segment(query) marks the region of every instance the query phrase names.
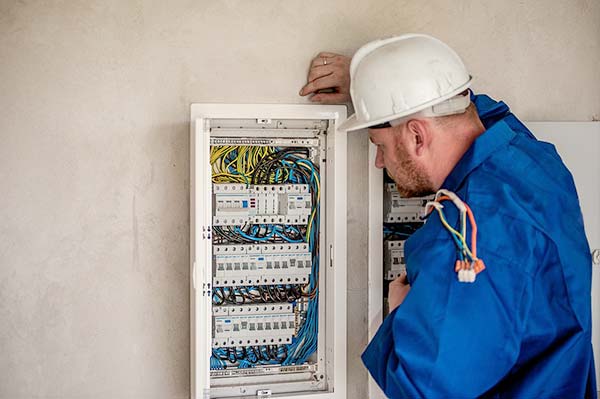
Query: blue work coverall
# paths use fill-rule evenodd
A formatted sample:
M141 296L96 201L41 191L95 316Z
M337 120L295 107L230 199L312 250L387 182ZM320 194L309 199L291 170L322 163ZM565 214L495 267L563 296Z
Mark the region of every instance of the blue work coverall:
M478 226L477 254L487 265L473 283L458 282L454 268L457 252L450 234L442 225L437 212L433 212L424 226L412 235L405 244L408 278L411 288L403 303L387 317L361 358L378 384L389 398L462 398L481 397L504 398L597 398L591 337L591 259L578 199L571 174L563 164L553 145L538 141L502 102L497 102L484 95L471 97L486 130L474 143L450 173L442 187L454 192L471 207ZM458 210L447 200L443 204L447 221L456 228L459 224Z

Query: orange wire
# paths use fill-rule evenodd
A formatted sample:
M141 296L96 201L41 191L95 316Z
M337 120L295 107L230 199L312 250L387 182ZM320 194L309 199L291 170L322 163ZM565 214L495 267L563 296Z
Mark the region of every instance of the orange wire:
M477 226L475 221L474 216L470 208L467 204L463 202L467 210L467 213L472 226L472 240L471 244L472 248L472 253L475 258L477 258Z
M472 228L472 233L471 248L473 257L477 259L477 238L476 240L477 232L477 226L475 221L474 216L470 208L467 204L463 202L466 208ZM437 199L438 203L446 200L452 200L447 196L442 196Z

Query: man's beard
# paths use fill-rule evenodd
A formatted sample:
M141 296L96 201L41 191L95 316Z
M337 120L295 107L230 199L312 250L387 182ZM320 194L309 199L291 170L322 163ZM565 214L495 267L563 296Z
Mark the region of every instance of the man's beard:
M409 154L403 146L399 145L395 148L399 160L397 165L395 165L394 170L388 170L388 173L396 183L397 189L402 198L421 197L429 195L435 192L433 185L426 173L423 167L410 158Z

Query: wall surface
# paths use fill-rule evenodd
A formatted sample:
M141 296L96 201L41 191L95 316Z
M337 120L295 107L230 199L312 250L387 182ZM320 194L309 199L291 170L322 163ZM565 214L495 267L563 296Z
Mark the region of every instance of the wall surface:
M188 252L189 248L189 103L194 102L304 103L297 93L304 81L310 59L323 49L351 55L360 45L374 38L412 31L427 32L442 38L461 54L475 79L475 89L504 100L525 120L600 120L600 2L593 0L472 1L410 0L341 1L291 0L53 1L0 0L0 365L0 399L35 398L186 398L189 394ZM366 398L366 372L357 357L367 343L366 298L367 141L363 135L350 135L349 189L349 339L348 377L350 398Z

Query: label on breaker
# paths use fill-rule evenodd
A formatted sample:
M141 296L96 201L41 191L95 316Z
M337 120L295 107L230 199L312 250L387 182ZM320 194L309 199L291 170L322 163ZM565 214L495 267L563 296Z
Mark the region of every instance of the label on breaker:
M406 263L404 255L404 241L386 241L384 245L384 280L393 280L401 276L401 274L406 273Z
M213 226L234 225L240 225L246 223L261 224L307 224L312 208L312 200L308 185L302 184L258 185L232 184L213 184Z
M312 268L312 256L306 243L297 244L280 243L276 244L234 245L217 245L213 247L213 287L232 286L265 285L282 284L303 284L308 283Z

